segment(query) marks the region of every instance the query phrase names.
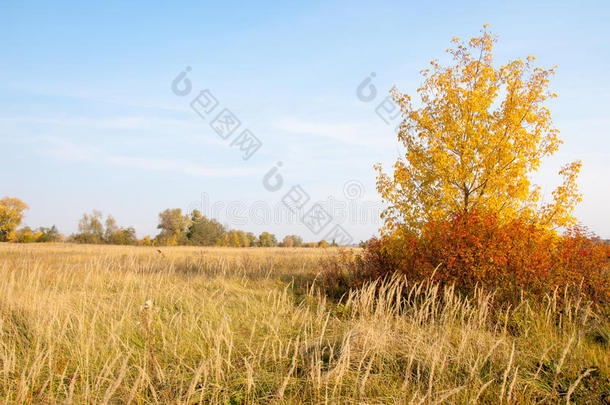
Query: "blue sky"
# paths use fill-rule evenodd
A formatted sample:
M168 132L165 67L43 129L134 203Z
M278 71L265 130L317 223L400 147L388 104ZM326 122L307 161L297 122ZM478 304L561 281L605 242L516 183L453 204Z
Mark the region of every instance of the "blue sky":
M157 213L167 207L200 208L232 227L257 232L298 233L308 240L321 239L297 220L274 213L282 208L281 197L294 185L300 185L314 201L320 201L357 241L373 235L381 223L372 216L381 209L375 189L374 162L391 163L399 152L391 125L386 125L374 111L391 86L413 95L420 82L419 72L433 59L447 60L444 53L452 36L468 38L477 34L486 22L499 37L495 53L497 63L534 54L541 67L559 66L550 87L560 96L549 105L565 145L544 165L536 179L549 196L558 179L555 174L562 162L583 159L580 183L584 198L575 215L599 235L610 239L610 216L607 207L610 196L610 147L608 110L610 59L610 6L605 2L464 1L460 2L296 2L247 4L239 2L200 3L136 2L12 2L0 4L0 145L3 162L0 174L0 195L18 196L31 206L24 223L33 227L56 225L66 234L74 232L80 215L95 208L112 214L122 226L135 226L139 236L156 233ZM209 122L196 115L188 105L197 92L208 88L223 108L228 108L264 145L248 160L213 131ZM193 93L182 98L172 93L170 82L189 65ZM372 72L376 73L373 83L380 93L372 103L359 101L355 88ZM275 193L262 186L262 178L279 160L285 186Z

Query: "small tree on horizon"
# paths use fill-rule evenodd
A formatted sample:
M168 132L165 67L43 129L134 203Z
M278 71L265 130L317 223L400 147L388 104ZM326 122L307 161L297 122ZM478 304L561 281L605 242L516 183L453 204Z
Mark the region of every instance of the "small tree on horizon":
M29 208L27 204L17 198L5 197L0 200L0 242L7 241L11 241L15 236L15 232L17 228L21 223L24 215L23 212Z
M97 210L93 210L91 214L85 213L79 221L78 226L78 233L72 236L72 240L78 243L100 244L104 242L104 227L102 223L102 213Z
M262 232L259 237L259 245L262 247L272 247L276 246L277 242L275 235L271 234L268 232Z
M189 244L200 246L212 246L217 243L217 241L225 236L226 232L224 226L214 219L210 219L203 215L198 210L194 210L191 214L190 223L186 236Z
M167 209L159 213L159 223L157 228L161 230L159 234L155 238L158 244L163 245L182 245L186 243L187 239L187 231L190 224L190 219L186 216L182 214L182 211L179 207L174 209Z

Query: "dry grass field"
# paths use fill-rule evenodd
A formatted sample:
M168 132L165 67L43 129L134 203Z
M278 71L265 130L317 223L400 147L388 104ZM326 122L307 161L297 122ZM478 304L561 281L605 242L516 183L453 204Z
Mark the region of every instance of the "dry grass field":
M523 301L518 307L499 309L490 304L490 297L481 293L471 301L460 298L450 289L441 290L432 285L409 286L398 278L385 285L369 285L336 303L327 299L310 286L323 256L337 254L335 249L243 248L156 248L108 246L0 244L0 400L10 404L35 403L153 403L172 404L211 403L532 403L602 403L610 401L610 322L578 300L562 304L556 295L540 303Z

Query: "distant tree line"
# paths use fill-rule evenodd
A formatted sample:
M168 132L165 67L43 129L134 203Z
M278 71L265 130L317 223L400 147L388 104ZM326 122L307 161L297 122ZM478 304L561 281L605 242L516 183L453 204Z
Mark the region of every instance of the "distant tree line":
M0 242L34 243L39 242L64 242L92 244L130 245L151 246L216 246L239 247L318 247L338 246L334 241L304 242L299 235L287 235L280 242L273 233L263 232L258 235L240 230L228 229L215 219L206 217L196 209L189 215L183 214L181 208L167 209L159 213L158 234L153 238L148 236L138 239L134 227L121 227L110 214L104 221L103 214L95 209L90 213L85 213L79 221L77 232L67 237L59 233L55 225L49 228L41 227L33 230L29 227L18 228L21 224L25 210L29 208L24 202L16 198L6 197L0 201Z
M78 233L71 235L68 239L69 242L81 243L98 244L133 245L137 245L141 242L137 239L135 229L132 227L126 228L118 226L115 219L110 215L108 215L103 225L102 223L103 217L100 211L95 210L90 214L84 214L80 220L78 226Z
M187 245L206 246L251 247L326 247L330 245L325 241L305 243L299 235L287 235L279 242L275 235L268 232L263 232L258 236L253 233L240 230L227 230L223 225L213 218L208 218L195 209L190 215L184 215L181 209L175 208L165 210L159 214L159 223L157 227L160 231L152 242L156 245L165 246Z

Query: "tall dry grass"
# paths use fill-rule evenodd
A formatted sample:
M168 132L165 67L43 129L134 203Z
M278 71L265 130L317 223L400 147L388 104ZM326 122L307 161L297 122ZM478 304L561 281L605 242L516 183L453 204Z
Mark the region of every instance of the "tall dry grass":
M460 298L450 287L441 291L431 284L409 285L403 278L368 285L337 302L331 301L304 285L314 279L319 256L335 254L331 249L294 249L162 248L160 253L154 248L57 245L0 245L0 397L7 403L472 403L601 403L610 399L610 324L583 302L571 300L560 306L554 295L539 303L523 301L517 307L501 309L493 306L493 297L480 293L473 299Z

